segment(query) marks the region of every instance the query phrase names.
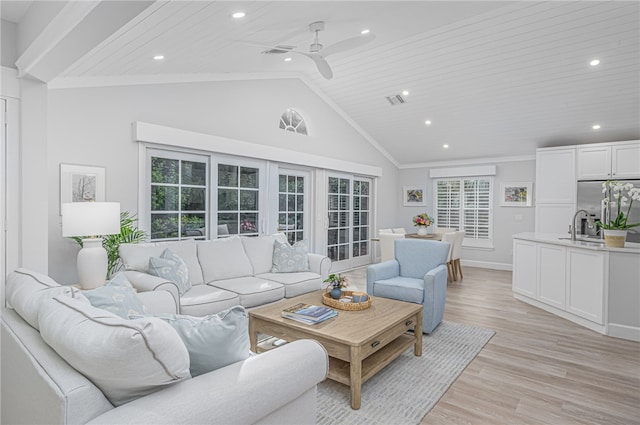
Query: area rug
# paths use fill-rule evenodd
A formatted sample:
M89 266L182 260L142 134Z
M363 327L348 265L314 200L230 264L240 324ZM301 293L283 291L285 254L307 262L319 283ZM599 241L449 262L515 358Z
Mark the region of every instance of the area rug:
M350 408L350 391L347 386L327 379L318 386L318 399L316 423L322 425L348 424L353 425L419 424L425 415L429 412L450 386L482 349L495 333L491 330L447 321L443 321L431 335L423 335L423 353L421 357L414 356L412 347L363 385L361 407L358 411Z

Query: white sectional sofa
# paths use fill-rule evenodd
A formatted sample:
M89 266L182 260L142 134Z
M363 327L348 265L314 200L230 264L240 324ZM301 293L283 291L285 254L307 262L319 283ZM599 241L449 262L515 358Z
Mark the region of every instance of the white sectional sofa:
M174 296L177 310L182 314L201 316L218 312L237 305L249 308L258 306L321 289L331 267L331 262L328 257L312 253L308 254L309 270L290 273L272 273L274 247L275 241L287 242L283 234L254 237L243 237L235 236L213 240L199 241L191 239L179 241L137 244L122 244L119 249L120 257L126 270L125 274L133 286L140 292L160 290L167 290ZM149 258L158 257L168 248L187 264L192 288L180 296L177 285L169 280L148 274Z
M7 278L6 296L13 307L2 308L1 338L2 386L1 424L251 424L315 424L317 384L326 378L328 363L326 352L319 343L309 340L300 340L192 378L185 374L177 379L173 376L132 401L121 404L112 403L105 392L72 366L74 356L92 367L101 368L110 380L117 381L117 374L131 381L133 385L147 378L146 364L160 361L186 349L174 345L153 343L145 331L166 328L158 319L151 319L118 344L113 338L92 332L88 335L78 328L89 323L102 324L108 336L110 329L135 327L105 311L81 303L83 296L74 288L61 286L46 276L19 268ZM154 291L137 294L151 313L175 312L175 301L168 291ZM73 352L52 348L58 344L50 339L52 329L72 341ZM69 328L63 324L67 314L76 314L78 326ZM71 306L65 312L51 311L52 304ZM128 351L128 347L136 344L145 352L140 355ZM125 372L117 365L139 365ZM102 359L103 352L109 352L111 362ZM175 342L177 336L169 333L164 336Z

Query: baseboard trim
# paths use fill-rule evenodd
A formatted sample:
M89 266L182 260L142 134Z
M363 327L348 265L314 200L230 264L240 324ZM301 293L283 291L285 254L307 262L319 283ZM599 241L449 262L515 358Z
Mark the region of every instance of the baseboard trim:
M609 323L608 326L608 334L609 336L633 341L640 342L640 328L621 324Z
M499 270L512 271L512 264L503 263L491 262L472 260L466 260L462 259L461 262L462 266L476 267L481 268Z

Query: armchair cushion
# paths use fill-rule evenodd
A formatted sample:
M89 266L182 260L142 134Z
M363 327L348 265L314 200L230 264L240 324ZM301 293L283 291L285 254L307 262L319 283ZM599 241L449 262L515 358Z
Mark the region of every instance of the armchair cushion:
M189 271L185 262L168 248L163 251L160 257L150 257L148 268L150 274L167 279L175 283L178 288L179 294L182 295L192 287L189 277Z
M424 280L404 277L400 276L390 278L376 282L374 290L371 295L377 296L420 304L423 302L424 296Z
M95 289L83 292L84 295L94 307L100 308L111 312L124 319L128 319L129 314L142 314L147 312L145 306L138 297L133 288L123 273L118 273L110 282L103 286Z

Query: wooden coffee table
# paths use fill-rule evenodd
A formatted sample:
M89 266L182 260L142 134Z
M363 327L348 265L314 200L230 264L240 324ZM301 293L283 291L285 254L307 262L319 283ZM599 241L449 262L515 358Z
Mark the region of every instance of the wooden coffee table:
M281 310L301 302L322 305L322 290L285 300L249 311L249 333L252 352L265 351L258 346L257 337L259 333L270 335L290 342L301 339L315 339L325 347L329 356L329 371L328 378L349 386L351 393L351 407L359 410L361 403L361 388L364 383L413 345L415 356L422 356L422 305L382 298L372 297L372 306L366 310L354 311L338 310L338 316L316 325L308 325L281 317ZM413 334L407 333L408 330L414 330Z

